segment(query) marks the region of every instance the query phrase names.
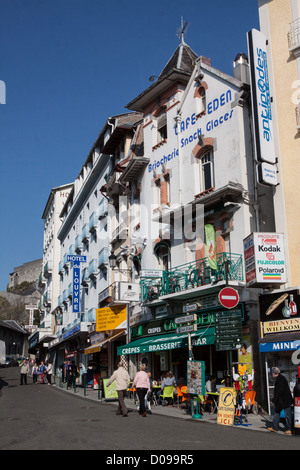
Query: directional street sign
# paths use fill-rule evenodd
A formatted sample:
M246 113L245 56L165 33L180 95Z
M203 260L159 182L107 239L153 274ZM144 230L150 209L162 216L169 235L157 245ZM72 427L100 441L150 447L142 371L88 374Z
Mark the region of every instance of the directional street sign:
M186 315L181 317L177 317L175 318L175 322L176 324L180 324L192 322L197 320L197 315L195 314L189 314L191 315Z
M185 333L189 333L192 332L197 331L197 324L192 324L194 325L188 325L180 327L177 328L176 331L177 334Z
M223 307L230 309L234 308L239 302L239 296L238 292L234 289L229 287L224 287L219 293L219 301Z

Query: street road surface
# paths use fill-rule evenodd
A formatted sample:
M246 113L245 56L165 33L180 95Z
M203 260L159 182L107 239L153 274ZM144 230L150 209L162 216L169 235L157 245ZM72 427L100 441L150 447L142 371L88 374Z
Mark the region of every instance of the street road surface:
M294 436L276 435L247 428L231 428L194 420L186 420L155 415L144 418L135 411L130 412L127 418L116 415L116 405L94 402L68 394L45 384L32 385L32 379L28 378L28 385L20 385L18 368L0 369L0 450L103 450L110 451L104 453L105 459L123 455L122 451L136 450L141 451L149 450L151 454L167 454L163 451L181 451L189 456L193 450L200 460L199 450L242 450L246 453L250 450L300 450L300 437ZM142 468L141 465L132 461L130 466ZM139 456L137 451L125 455Z

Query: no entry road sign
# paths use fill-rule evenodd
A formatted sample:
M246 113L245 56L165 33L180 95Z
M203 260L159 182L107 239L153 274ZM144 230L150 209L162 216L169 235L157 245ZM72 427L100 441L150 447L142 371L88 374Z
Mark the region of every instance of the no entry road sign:
M235 289L228 287L222 289L219 293L219 301L223 307L230 309L236 307L239 301L239 295L238 293Z

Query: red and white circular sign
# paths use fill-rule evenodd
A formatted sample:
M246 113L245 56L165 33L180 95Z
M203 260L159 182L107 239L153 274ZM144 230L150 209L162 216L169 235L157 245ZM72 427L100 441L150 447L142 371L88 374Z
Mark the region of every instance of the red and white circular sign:
M224 287L219 293L219 301L223 307L230 309L235 307L239 302L239 296L238 292L234 289L230 287Z

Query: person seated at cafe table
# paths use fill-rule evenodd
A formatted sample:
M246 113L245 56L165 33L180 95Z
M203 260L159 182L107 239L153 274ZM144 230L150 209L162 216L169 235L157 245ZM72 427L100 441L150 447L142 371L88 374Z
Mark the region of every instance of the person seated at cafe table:
M165 386L176 386L176 383L175 376L169 371L166 376L166 378L162 381L161 386L161 390L163 390Z
M212 375L206 382L205 386L205 390L207 397L210 402L210 414L213 414L214 406L215 402L214 398L216 397L210 397L210 394L214 394L217 393L216 382L216 376Z
M212 375L206 382L205 387L206 394L212 393L216 393L217 392L216 383L216 376Z

